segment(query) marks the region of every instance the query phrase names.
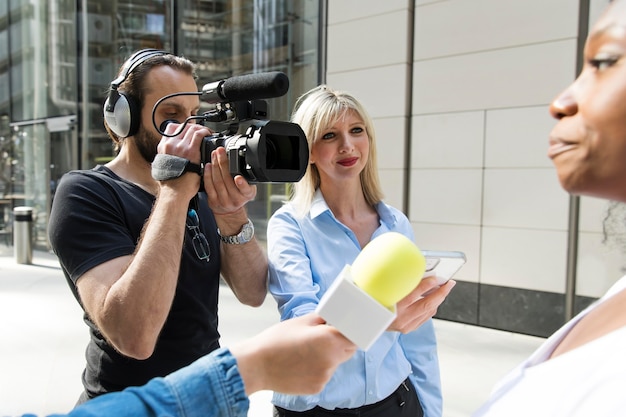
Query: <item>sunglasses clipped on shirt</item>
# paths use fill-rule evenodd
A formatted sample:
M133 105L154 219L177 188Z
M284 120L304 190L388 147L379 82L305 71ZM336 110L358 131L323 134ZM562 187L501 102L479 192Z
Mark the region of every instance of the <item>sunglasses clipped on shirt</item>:
M204 234L200 231L198 214L194 208L190 208L188 211L186 226L193 233L192 242L193 247L198 259L203 260L210 261L210 247L208 242Z

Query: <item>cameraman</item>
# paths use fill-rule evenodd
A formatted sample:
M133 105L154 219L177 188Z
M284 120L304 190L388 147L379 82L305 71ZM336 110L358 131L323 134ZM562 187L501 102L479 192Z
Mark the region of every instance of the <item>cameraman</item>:
M163 150L199 165L201 140L212 133L209 129L192 123L177 137L163 139L153 125L153 107L158 100L173 93L197 91L193 62L162 51L148 49L136 52L121 66L118 79L113 80L104 109L105 126L118 153L113 160L90 170L70 172L62 178L53 202L49 227L50 241L74 295L85 312L84 319L89 328L90 340L86 350L86 367L82 377L84 388L79 403L105 393L144 384L153 377L166 375L189 364L219 347L217 307L220 273L242 303L256 307L263 303L267 289L267 258L255 238L244 205L255 197L256 188L240 176L232 177L229 172L227 155L222 147L214 150L203 172L204 192L198 194L201 176L189 171L174 180L155 181L150 167L160 145ZM199 98L193 94L167 98L155 110L154 120L157 125L168 119L181 122L198 112ZM168 128L170 133L180 125L172 124Z

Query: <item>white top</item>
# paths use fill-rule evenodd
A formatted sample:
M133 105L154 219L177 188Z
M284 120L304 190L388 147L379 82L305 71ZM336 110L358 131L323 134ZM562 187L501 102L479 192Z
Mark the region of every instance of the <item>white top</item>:
M564 337L579 320L609 298L626 287L626 276L620 279L604 296L567 323L542 344L529 358L512 371L496 385L489 400L472 417L532 416L537 417L572 417L605 416L609 417L626 416L626 326L609 333L595 340L549 360L549 356Z

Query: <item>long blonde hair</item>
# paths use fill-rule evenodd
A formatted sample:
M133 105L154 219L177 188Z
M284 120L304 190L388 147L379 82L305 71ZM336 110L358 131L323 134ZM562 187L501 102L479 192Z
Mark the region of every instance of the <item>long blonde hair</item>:
M342 91L336 91L325 85L320 85L307 92L298 99L291 117L291 121L300 125L306 135L309 148L323 135L324 131L334 124L349 111L353 111L363 120L369 140L369 157L360 176L362 190L367 203L373 206L382 200L383 196L378 175L375 133L372 120L361 103L351 95ZM304 215L309 211L316 191L320 186L320 175L315 164L310 164L302 179L294 185L290 199L299 214Z

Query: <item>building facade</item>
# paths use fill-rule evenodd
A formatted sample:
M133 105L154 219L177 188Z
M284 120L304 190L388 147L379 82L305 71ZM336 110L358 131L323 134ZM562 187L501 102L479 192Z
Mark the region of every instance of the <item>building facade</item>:
M283 71L290 79L290 90L285 96L267 101L269 119L287 120L297 95L319 83L319 1L292 2L285 0L117 0L106 2L91 0L8 0L0 4L0 229L5 237L10 235L14 207L26 205L33 208L35 245L43 250L47 248L47 219L56 184L62 175L72 169L88 169L108 161L114 157L112 143L103 126L103 103L119 67L135 50L146 48L164 49L189 58L197 64L198 87L233 76L268 71ZM285 193L285 184L259 184L258 198L248 206L252 216L259 225L260 235L264 234L264 223Z
M307 0L299 1L239 0L229 1L177 0L128 1L60 0L9 0L0 4L0 202L4 210L0 228L10 225L12 208L21 204L35 207L37 244L45 248L46 220L56 181L70 169L89 168L113 157L111 144L102 126L102 104L115 71L133 50L148 47L166 49L188 57L198 64L198 85L240 74L279 70L290 76L290 91L285 97L270 100L270 117L285 121L297 95L322 82L350 92L365 103L377 128L380 172L387 202L403 210L412 222L420 249L462 250L469 260L456 277L459 282L438 313L439 318L541 336L548 335L572 315L598 297L621 275L626 259L617 244L621 231L615 227L607 245L604 230L608 204L598 199L571 197L560 188L552 164L546 155L548 134L553 124L547 109L552 98L574 79L580 67L583 44L589 23L594 21L609 0L534 0L511 2L496 0ZM264 224L285 194L285 184L263 184L249 210L263 239Z

